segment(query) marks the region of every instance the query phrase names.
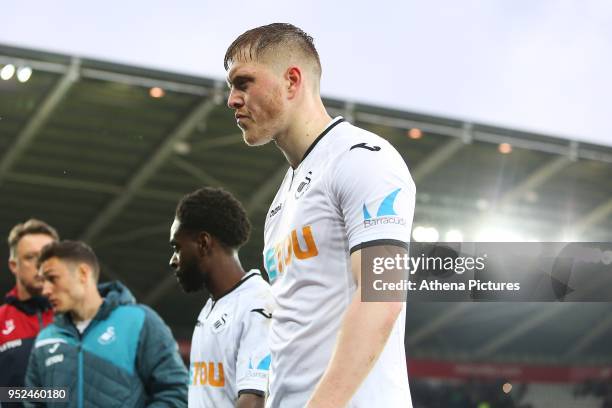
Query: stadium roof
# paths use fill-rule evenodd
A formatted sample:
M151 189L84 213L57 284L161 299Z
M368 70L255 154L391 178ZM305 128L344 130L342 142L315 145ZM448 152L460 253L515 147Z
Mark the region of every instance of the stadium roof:
M45 220L58 228L63 237L84 239L94 247L103 263L103 278L124 280L140 301L154 306L171 323L178 337L189 338L197 312L203 304L203 297L182 295L167 267L170 254L168 235L176 201L185 193L204 185L223 186L244 202L254 226L251 240L240 253L244 267L260 267L264 216L288 165L273 145L247 149L230 111L225 107L226 87L222 81L0 45L0 68L7 64L30 67L34 72L28 81L0 80L0 229L7 234L13 224L33 216ZM459 230L464 240L558 240L612 241L612 148L515 130L339 100L324 99L331 115L343 115L351 122L387 138L401 153L410 167L418 189L414 226L435 227L442 240L447 230ZM415 353L464 353L467 358L478 358L474 351L484 348L488 353L519 356L530 350L553 360L567 352L567 358L609 359L607 347L612 339L612 323L608 304L538 305L418 304L408 313L412 334L408 340ZM9 290L13 277L6 272L0 277L1 287ZM543 332L551 334L559 350L546 343ZM5 260L9 253L3 246L0 254ZM153 98L152 87L164 96Z

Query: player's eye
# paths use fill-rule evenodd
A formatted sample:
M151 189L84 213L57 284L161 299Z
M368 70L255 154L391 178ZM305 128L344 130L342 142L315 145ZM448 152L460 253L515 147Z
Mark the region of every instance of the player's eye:
M239 79L241 80L237 80L235 84L236 89L240 90L241 91L245 91L248 87L248 83L249 81L245 79Z

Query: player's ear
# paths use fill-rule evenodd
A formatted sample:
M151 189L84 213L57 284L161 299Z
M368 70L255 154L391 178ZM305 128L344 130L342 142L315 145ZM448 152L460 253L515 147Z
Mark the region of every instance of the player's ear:
M209 253L211 249L212 238L210 234L207 232L203 231L199 233L197 238L198 252L201 256L203 256Z
M296 96L302 84L303 80L303 75L300 67L296 66L291 66L286 70L285 77L287 88L288 96L291 100Z
M13 275L15 275L17 270L17 262L15 258L11 257L8 261L9 269Z

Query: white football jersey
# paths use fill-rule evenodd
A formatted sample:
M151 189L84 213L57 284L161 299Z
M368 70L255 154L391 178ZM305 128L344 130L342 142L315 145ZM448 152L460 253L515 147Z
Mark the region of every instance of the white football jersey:
M189 407L216 408L234 407L241 391L264 395L267 389L270 356L268 342L269 325L271 316L269 312L271 304L270 287L257 270L250 270L230 292L216 300L208 299L198 317L191 344L188 402Z
M409 242L415 202L415 186L404 160L390 143L374 134L335 118L310 148L296 170L289 168L266 217L265 232L264 263L271 280L274 306L270 332L271 364L269 394L266 406L273 408L304 407L328 364L344 314L356 290L356 284L350 267L350 253L365 247L391 243L401 245ZM375 365L348 405L352 408L391 407L411 407L404 343L405 305L384 348ZM364 342L368 341L364 332Z

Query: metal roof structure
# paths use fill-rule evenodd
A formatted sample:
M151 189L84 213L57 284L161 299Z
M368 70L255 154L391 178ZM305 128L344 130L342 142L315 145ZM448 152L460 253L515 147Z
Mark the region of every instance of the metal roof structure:
M179 289L167 266L170 255L168 236L175 206L182 195L204 185L224 186L243 202L254 225L250 241L240 252L244 267L261 267L263 223L268 206L288 166L284 158L272 144L256 148L245 147L231 111L225 106L226 86L222 81L0 45L0 68L7 64L32 67L33 73L29 81L0 80L0 231L7 233L14 224L33 216L55 225L64 238L82 239L92 244L103 264L103 279L122 279L141 302L154 306L170 324L178 338L190 338L195 318L205 299L201 295L185 295ZM418 187L414 226L434 226L441 233L458 228L466 240L478 240L481 228L513 228L524 240L557 241L573 238L586 241L612 242L612 148L482 124L325 98L330 115L343 115L350 121L389 140L405 158ZM407 316L411 335L406 340L415 354L464 355L466 359L534 355L555 360L560 358L612 362L607 346L612 338L612 321L609 304L454 304L416 304ZM8 290L12 284L11 274L0 274L0 288ZM163 97L153 98L150 93L152 87L162 88ZM510 144L511 154L502 154L499 150L502 143ZM408 130L420 129L421 138L409 138ZM0 257L7 260L8 252L3 245ZM553 336L554 346L543 339Z

